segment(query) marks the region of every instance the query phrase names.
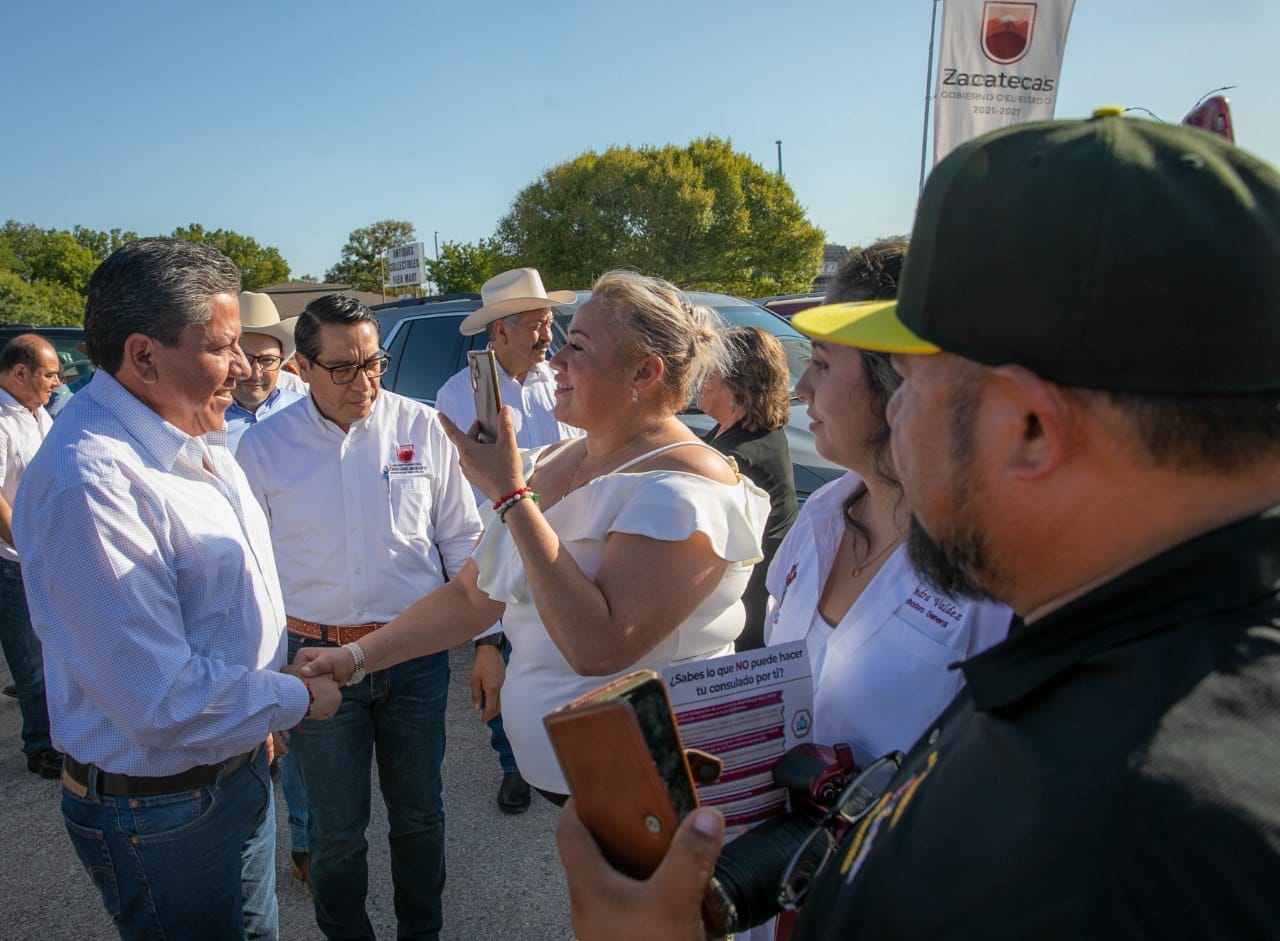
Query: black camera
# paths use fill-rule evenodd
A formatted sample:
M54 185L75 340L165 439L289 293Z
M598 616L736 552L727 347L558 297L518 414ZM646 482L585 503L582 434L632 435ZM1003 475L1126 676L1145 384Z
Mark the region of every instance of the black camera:
M883 773L869 774L852 793L848 787L860 773L848 744L829 746L806 744L794 746L775 763L771 771L774 782L788 791L790 812L768 819L723 847L710 886L710 898L719 910L716 927L730 933L759 925L781 911L780 886L784 877L801 891L852 826L851 821L872 805L894 773L902 755L896 753L872 765Z

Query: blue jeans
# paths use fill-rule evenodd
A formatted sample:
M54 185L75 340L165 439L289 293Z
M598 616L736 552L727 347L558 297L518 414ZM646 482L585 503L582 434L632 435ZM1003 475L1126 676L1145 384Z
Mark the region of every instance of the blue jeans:
M52 748L46 698L41 645L31 626L19 563L0 558L0 644L14 682L22 718L22 750L27 756Z
M505 773L518 771L518 766L515 759L512 747L505 733L501 712L487 723L490 733L490 744L492 748L498 755L501 771ZM505 664L509 662L511 651L510 642L505 639L499 650Z
M310 812L308 797L299 772L297 759L292 751L296 737L291 735L288 744L290 751L278 759L281 785L286 804L290 836L290 847L293 852L309 852L310 845L308 833Z
M372 762L376 754L382 795L387 808L398 939L437 939L442 925L441 895L445 879L444 838L441 768L445 743L445 716L449 677L448 653L442 652L372 673L358 684L342 688L343 701L336 715L328 721L304 720L291 736L291 745L310 801L311 881L317 924L327 938L372 940L375 936L365 909L368 879L366 830L370 819ZM290 635L290 661L300 647L320 644Z
M62 808L66 826L77 854L97 887L122 939L265 939L278 940L278 905L275 892L275 820L267 762L263 748L251 763L203 788L141 798L98 794L95 770L91 772L88 794L82 798L63 787Z

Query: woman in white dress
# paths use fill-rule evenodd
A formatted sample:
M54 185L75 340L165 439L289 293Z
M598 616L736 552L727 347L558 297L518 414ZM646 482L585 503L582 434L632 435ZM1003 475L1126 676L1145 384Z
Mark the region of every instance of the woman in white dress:
M901 380L889 365L889 356L815 339L810 362L795 392L807 402L818 453L850 471L812 494L775 556L766 581L772 599L764 633L769 646L806 639L814 683L814 741L823 744L849 743L860 767L893 750L907 750L962 687L962 674L947 667L1006 637L1012 613L1004 606L953 598L927 580L908 557L907 544L911 517L890 456L886 405ZM894 299L906 243L898 240L877 243L851 259L835 278L826 302Z
M614 677L633 670L728 654L745 621L740 598L761 552L761 538L769 511L769 497L675 418L718 355L711 311L687 305L669 283L625 271L603 275L569 325L567 344L549 362L556 376L555 419L585 429L585 437L522 453L517 449L510 419L504 408L497 443L482 442L474 427L470 438L441 416L469 480L502 509L491 518L472 558L455 578L361 641L357 648L304 648L308 672L331 672L340 682L353 675L358 657L369 671L455 645L501 619L513 649L501 695L502 714L523 776L549 798L560 802L568 790L543 729L541 716Z

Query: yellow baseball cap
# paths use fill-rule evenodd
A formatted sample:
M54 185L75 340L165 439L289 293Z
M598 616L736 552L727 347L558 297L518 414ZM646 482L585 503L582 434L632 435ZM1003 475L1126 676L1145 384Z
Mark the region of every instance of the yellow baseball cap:
M917 336L897 318L897 301L879 301L839 303L810 308L794 315L790 323L799 331L815 339L886 353L930 354L941 352L940 347Z

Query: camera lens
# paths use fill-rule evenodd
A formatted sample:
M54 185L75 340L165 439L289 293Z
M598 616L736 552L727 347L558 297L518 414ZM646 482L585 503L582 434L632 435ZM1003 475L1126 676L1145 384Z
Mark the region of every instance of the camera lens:
M800 815L790 814L769 819L725 846L717 862L714 876L727 930L732 932L762 924L781 910L777 898L780 881L792 857L813 831L815 821ZM825 834L826 841L812 840L814 858L808 868L810 874L823 859L832 839Z

